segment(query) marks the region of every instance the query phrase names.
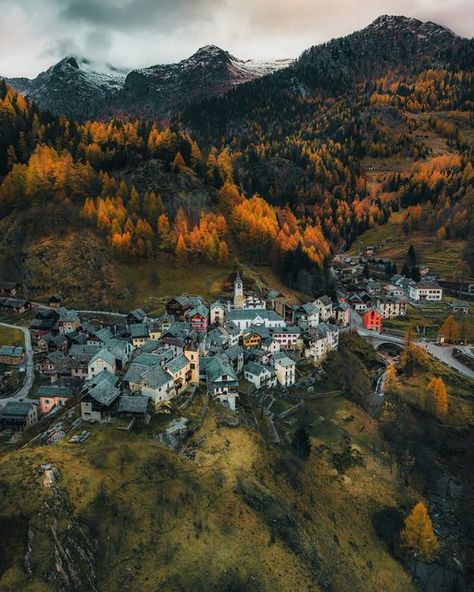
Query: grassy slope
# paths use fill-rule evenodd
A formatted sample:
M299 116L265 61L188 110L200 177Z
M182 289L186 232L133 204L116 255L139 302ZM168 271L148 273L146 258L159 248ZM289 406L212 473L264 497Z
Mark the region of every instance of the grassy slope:
M384 320L383 325L386 328L394 329L404 333L409 326L416 327L418 326L425 327L427 337L433 339L437 339L441 327L445 319L453 313L448 303L454 300L452 297L445 297L444 302L439 305L435 305L420 307L415 307L409 303L407 310L407 316L395 319L390 319ZM467 335L470 342L474 337L474 304L470 304L470 313L468 316L460 315L453 315L462 328L466 327ZM465 335L464 330L462 335Z
M291 300L295 298L282 284L269 267L257 267L235 260L224 265L202 261L194 261L178 264L172 256L162 255L155 261L149 261L141 263L122 263L116 264L117 275L121 283L126 285L131 294L130 299L126 301L132 306L141 307L150 312L155 313L162 312L167 301L175 295L184 294L199 294L210 301L222 292L223 285L232 273L239 269L242 274L247 285L251 284L257 287L268 287L275 288L288 294Z
M22 332L18 329L8 328L0 325L0 345L23 345L24 341Z
M315 453L299 473L297 486L293 487L281 471L274 468L282 453L266 445L258 434L244 427L228 428L218 427L213 406L190 446L196 450L195 461L188 461L158 446L146 432L139 434L116 432L112 426L94 427L90 441L81 448L66 443L34 449L23 449L4 456L0 464L0 480L16 491L15 496L1 496L0 518L37 515L43 499L48 494L41 485L36 469L41 462L52 462L61 472L60 486L67 491L76 518L99 527L99 590L220 590L322 590L326 581L338 592L367 590L414 591L409 577L400 565L392 559L376 536L370 523L370 513L382 504L396 504L400 493L391 472L369 453L368 444L379 440L375 422L351 403L342 398L333 419L360 444L366 458L366 468L359 467L348 470L351 480L345 484L331 475L330 455L322 451ZM21 537L15 536L14 545L19 551L0 580L0 587L6 590L22 581L21 556ZM37 573L48 569L51 547L44 539L34 556ZM37 576L21 588L28 591L53 590L53 586ZM128 459L121 471L118 457L126 444ZM349 425L346 420L348 414L354 418ZM324 438L316 438L314 444L324 442Z
M416 407L423 410L429 409L429 398L427 386L433 376L441 376L448 392L449 410L445 422L451 425L460 426L473 425L474 419L474 380L462 376L458 373L431 358L426 369L416 371L412 376L401 375L399 387L397 391L400 397Z
M349 255L356 255L367 246L380 246L377 250L377 256L384 257L389 257L395 260L399 269L403 266L408 246L413 244L421 264L426 265L433 271L445 279L451 278L461 258L461 254L465 244L464 240L445 240L440 248L434 237L420 231L415 231L406 236L399 221L399 216L393 214L387 223L381 226L377 226L367 231L356 240L348 252Z

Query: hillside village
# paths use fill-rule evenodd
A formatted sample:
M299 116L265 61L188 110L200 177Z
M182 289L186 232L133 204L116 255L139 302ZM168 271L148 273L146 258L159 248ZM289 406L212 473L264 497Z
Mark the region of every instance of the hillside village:
M426 269L418 281L395 272L391 260L377 258L369 252L356 257L341 256L334 258L332 272L336 288L334 298L327 295L302 303L292 304L285 295L275 290L260 291L246 290L239 272L233 278L233 295L207 302L198 295L177 295L166 303L166 312L155 319L139 309L123 315L96 311L81 312L64 307L60 295L53 295L45 306L19 298L20 285L13 282L0 283L0 308L8 315L32 314L30 329L34 344L34 370L41 383L33 398L15 395L0 409L0 420L4 430L22 430L36 423L42 417L53 414L72 401L80 401L80 417L84 422L103 422L115 417L146 420L155 411L163 410L176 396L193 392L200 385L205 386L206 394L235 413L239 410L240 394L279 389L283 393L305 381L297 367L301 364L321 365L329 353L338 349L340 333L352 330L394 333L382 327L385 321L405 318L408 305L435 305L443 301L443 289ZM24 348L16 344L0 346L0 365L21 368L27 359ZM457 317L469 316L469 303L455 299L449 306Z

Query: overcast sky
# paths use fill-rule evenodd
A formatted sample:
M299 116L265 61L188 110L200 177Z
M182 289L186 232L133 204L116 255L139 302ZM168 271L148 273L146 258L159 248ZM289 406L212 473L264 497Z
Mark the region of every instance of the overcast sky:
M214 43L241 58L277 58L296 57L307 47L364 27L381 14L399 14L437 22L462 35L472 37L474 29L474 0L161 0L0 0L0 74L8 76L34 76L66 55L83 56L98 62L109 63L127 69L177 61L190 55L203 45Z

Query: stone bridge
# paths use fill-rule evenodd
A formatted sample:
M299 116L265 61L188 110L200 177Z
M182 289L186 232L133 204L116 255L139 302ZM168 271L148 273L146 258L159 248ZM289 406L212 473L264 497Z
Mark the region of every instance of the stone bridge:
M404 338L400 336L392 335L384 333L379 333L361 328L358 328L359 335L368 341L370 341L373 347L377 350L380 346L385 345L392 345L396 346L401 349L403 348Z

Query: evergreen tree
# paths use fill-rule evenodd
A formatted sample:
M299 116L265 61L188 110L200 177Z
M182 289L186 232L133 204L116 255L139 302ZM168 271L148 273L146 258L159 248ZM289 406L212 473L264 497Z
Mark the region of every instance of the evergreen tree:
M409 249L408 249L406 258L406 262L408 269L413 269L417 264L417 256L414 248L413 245L410 245Z
M305 427L301 426L296 429L292 441L292 448L296 456L301 459L305 459L309 458L311 451L311 440L310 436Z

